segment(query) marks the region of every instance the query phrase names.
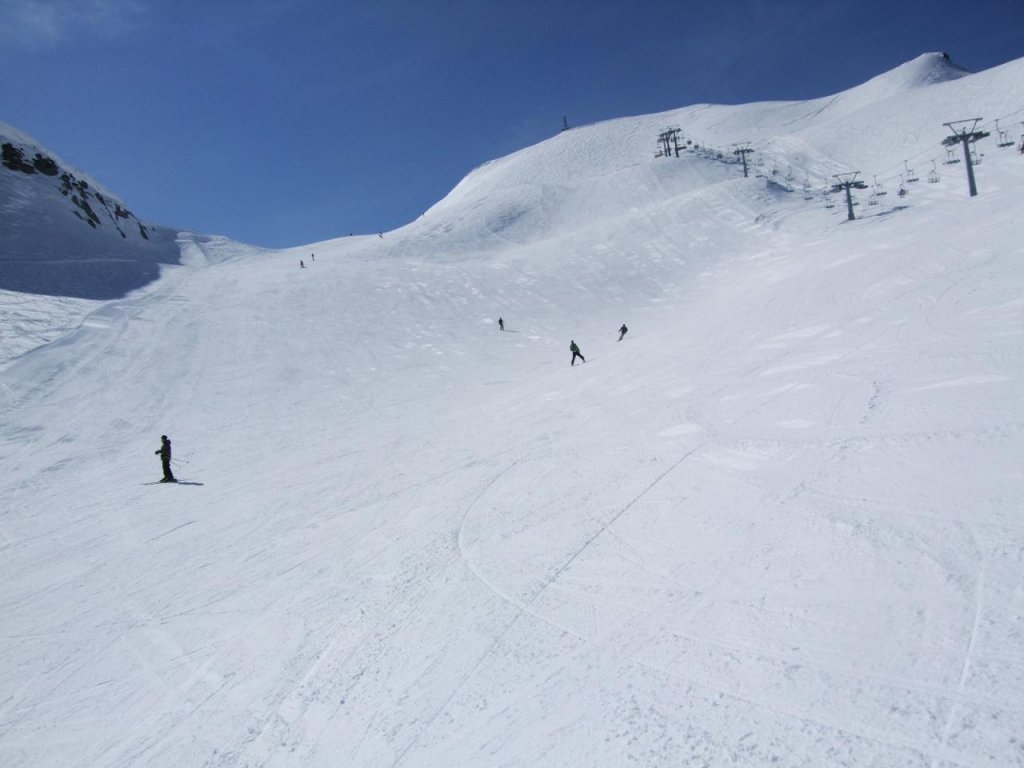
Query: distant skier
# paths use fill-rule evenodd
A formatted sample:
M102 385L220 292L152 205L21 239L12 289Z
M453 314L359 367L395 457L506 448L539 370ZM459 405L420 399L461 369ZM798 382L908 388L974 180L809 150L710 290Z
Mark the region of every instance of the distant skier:
M315 253L312 253L311 256L311 261L315 262Z
M627 325L623 324L619 330L620 335L617 341L621 341L625 335L628 331Z
M505 330L504 326L504 322L502 317L499 317L498 322L500 332Z
M160 455L162 464L163 474L163 479L159 482L177 482L173 475L170 465L172 453L171 450L171 442L166 435L161 435L161 447L153 453Z
M305 267L303 260L300 259L300 268L304 269Z
M579 348L576 344L574 340L571 340L570 346L569 348L573 355L571 362L571 366L574 366L576 358L578 357L585 363L586 361L584 357L581 353Z

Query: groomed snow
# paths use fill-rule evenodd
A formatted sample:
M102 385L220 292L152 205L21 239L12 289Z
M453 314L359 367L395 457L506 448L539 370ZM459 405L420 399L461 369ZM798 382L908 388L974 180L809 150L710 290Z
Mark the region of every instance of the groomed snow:
M481 167L421 218L398 231L267 253L215 238L181 235L184 263L125 299L99 303L76 329L0 368L0 764L11 767L232 766L915 766L940 768L1024 765L1024 401L1021 396L1024 331L1024 155L985 139L976 198L967 198L963 164L942 167L938 184L921 179L898 199L895 177L909 157L944 159L942 122L980 115L1018 126L1024 106L1024 60L963 78L931 55L842 95L841 121L819 102L698 107L584 127ZM655 159L657 133L674 124L702 144L748 141L770 160L757 179L699 152ZM829 174L846 169L887 182L889 194L873 207L861 192L856 221L801 194L805 174L818 192ZM159 485L159 435L172 437L179 485ZM570 368L569 339L578 342L588 362ZM795 165L791 192L780 176Z

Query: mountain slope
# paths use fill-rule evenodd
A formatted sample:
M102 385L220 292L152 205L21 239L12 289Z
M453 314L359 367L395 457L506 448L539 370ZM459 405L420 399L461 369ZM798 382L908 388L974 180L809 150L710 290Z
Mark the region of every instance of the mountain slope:
M162 766L1017 765L1024 728L1024 560L1021 379L1023 158L1011 149L990 149L978 172L981 195L967 199L961 168L870 207L864 195L854 223L771 175L748 179L709 152L654 158L657 134L673 121L703 146L711 132L786 157L798 146L815 174L853 158L891 164L936 145L916 138L940 113L1008 115L1023 101L1024 60L992 71L883 94L850 114L887 132L836 147L820 104L699 107L585 127L481 167L420 219L383 237L348 238L280 252L258 252L224 241L188 241L191 266L169 269L149 290L99 306L74 333L20 358L2 370L0 437L3 631L0 646L0 755L5 765ZM159 434L173 438L180 486L157 486ZM569 367L568 340L577 340L588 362Z
M139 221L121 200L20 132L0 122L0 142L3 146L3 162L0 166L0 265L0 290L94 299L116 298L159 277L159 265L178 263L178 252L173 231Z

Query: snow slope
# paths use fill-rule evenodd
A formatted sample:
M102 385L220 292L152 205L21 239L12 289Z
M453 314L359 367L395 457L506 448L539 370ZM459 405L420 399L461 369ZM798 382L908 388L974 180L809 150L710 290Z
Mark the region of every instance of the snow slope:
M1024 334L1024 156L985 139L976 198L967 198L962 164L896 198L895 175L913 155L942 157L943 120L1014 115L1024 106L1024 61L958 78L940 56L927 56L832 100L856 106L833 118L828 101L691 108L579 128L480 168L416 222L383 236L346 238L280 252L260 252L221 240L186 238L187 265L167 267L150 289L99 305L76 330L0 369L0 763L6 766L932 766L1024 765L1024 552L1021 377ZM891 192L871 206L862 192L857 222L769 170L771 162L815 175L817 189L835 167L879 176ZM655 159L657 133L673 123L702 145L746 140L770 159L757 179L703 151ZM179 485L157 486L159 434L173 438ZM568 340L577 340L588 362L569 367Z
M0 141L4 146L4 161L0 167L0 290L94 299L117 298L158 278L160 264L178 263L175 231L142 222L116 196L24 134L0 122Z
M0 365L77 327L99 300L118 298L159 278L161 264L179 263L179 250L173 230L140 221L117 196L29 136L0 121L0 144L4 150L0 159Z

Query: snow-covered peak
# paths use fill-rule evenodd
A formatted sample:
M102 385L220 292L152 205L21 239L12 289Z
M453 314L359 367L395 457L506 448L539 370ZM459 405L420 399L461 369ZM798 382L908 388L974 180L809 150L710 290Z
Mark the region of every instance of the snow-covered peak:
M826 99L822 117L834 119L895 97L899 97L920 89L960 79L973 73L954 63L946 53L927 53L896 67L861 84Z
M923 87L964 77L973 73L954 62L947 53L932 52L923 54L880 75L857 87L858 90L888 91L888 95L902 90Z
M37 139L21 130L3 121L0 121L0 145L9 144L18 149L29 162L37 155L51 160L64 171L72 175L77 179L86 182L93 191L101 194L109 200L120 203L124 202L119 196L97 181L89 174L67 162Z
M0 232L0 290L97 299L116 298L159 277L159 264L174 264L180 260L174 231L141 221L121 199L86 174L73 167L28 134L0 122L0 214L4 225Z
M695 105L657 114L620 118L565 131L538 144L484 164L470 173L442 200L403 232L419 239L425 228L446 245L445 255L459 251L461 243L533 241L587 227L594 216L614 217L624 210L651 203L653 196L666 198L693 193L736 177L732 144L749 141L766 174L779 173L818 186L832 182L832 174L853 168L872 175L885 173L905 159L925 151L942 155L943 121L958 118L963 104L971 104L969 111L994 118L1017 107L1011 96L1022 61L974 75L952 62L946 53L927 53L839 94L802 101L777 101L735 105ZM658 136L668 127L678 127L684 156L699 160L672 165L654 157L659 151Z

